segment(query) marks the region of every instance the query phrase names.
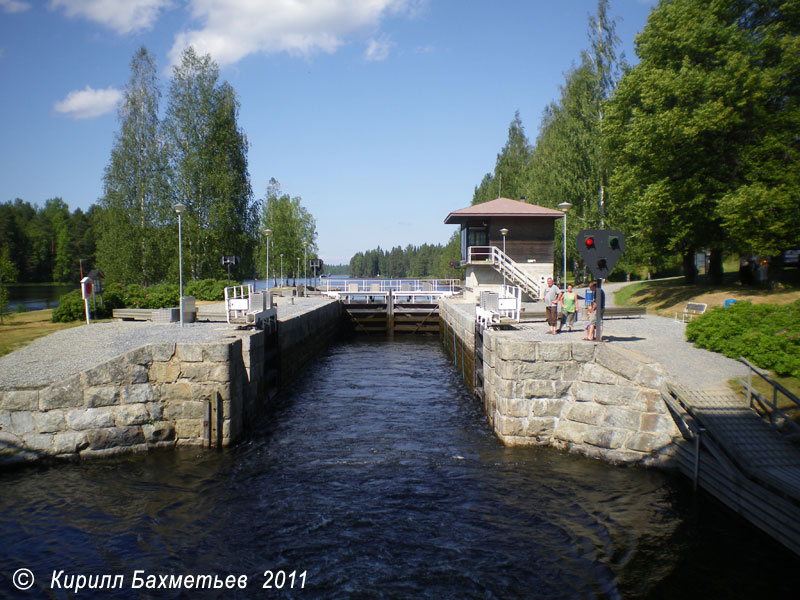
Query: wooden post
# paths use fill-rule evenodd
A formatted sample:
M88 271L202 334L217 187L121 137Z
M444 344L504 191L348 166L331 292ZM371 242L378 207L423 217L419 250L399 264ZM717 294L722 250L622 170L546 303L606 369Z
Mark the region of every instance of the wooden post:
M204 445L208 444L208 447L211 447L211 418L212 408L211 401L207 401L205 406L205 410L203 424L203 437Z
M387 291L386 302L387 300L387 331L394 333L394 297L393 292L390 287Z

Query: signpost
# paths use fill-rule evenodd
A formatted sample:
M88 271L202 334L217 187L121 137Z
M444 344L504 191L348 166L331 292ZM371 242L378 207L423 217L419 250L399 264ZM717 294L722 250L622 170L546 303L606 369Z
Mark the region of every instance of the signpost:
M89 276L82 278L80 283L81 287L81 296L84 301L86 320L88 326L90 323L90 318L89 299L93 297L93 287L92 280Z
M228 283L230 286L230 269L231 265L237 265L239 261L239 256L230 256L226 255L222 256L221 263L223 266L227 266L228 279Z
M603 303L602 280L607 278L611 271L618 261L625 246L625 235L617 230L596 230L592 229L579 232L576 238L577 249L593 276L597 279L597 287L595 301L597 308L595 335L595 339L599 339L603 315Z

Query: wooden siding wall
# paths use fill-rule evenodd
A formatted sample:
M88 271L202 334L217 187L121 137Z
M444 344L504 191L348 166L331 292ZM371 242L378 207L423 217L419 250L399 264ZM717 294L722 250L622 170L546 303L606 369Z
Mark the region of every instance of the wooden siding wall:
M533 218L517 219L509 218L501 219L489 219L489 244L503 249L503 240L499 230L505 227L509 230L506 240L506 254L513 260L517 262L525 262L530 259L534 259L538 262L552 263L554 259L554 249L555 221L550 218L537 219ZM559 225L561 220L556 220Z

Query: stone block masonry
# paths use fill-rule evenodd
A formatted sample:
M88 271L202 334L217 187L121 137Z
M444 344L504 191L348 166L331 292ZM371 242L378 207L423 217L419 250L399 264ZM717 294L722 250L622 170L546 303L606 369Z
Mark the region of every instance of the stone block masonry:
M481 371L482 389L475 391L482 395L487 417L496 435L505 445L545 445L605 460L613 464L667 466L673 458L679 433L661 397L660 389L667 377L658 363L638 353L608 344L580 341L574 342L526 340L521 331L498 331L486 329L483 333L482 346L477 354L483 360L475 366ZM454 310L441 311L449 330L472 341L476 339L474 332L469 332L464 317L466 310Z
M51 456L64 458L104 456L178 444L197 445L208 443L215 430L205 431L208 405L221 406L223 411L223 429L219 432L222 445L230 443L241 425L236 421L237 387L234 382L244 371L242 363L242 338L230 341L196 344L162 343L142 347L51 385L37 389L0 391L0 446L7 462L11 459L22 461ZM263 336L263 331L242 337Z
M269 388L277 378L286 384L300 367L335 337L343 317L339 303L330 302L293 315L278 325L278 349L271 341L272 333L259 330L230 328L218 341L199 343L155 343L143 346L52 384L22 389L0 389L0 465L52 457L70 459L112 455L178 445L202 445L227 446L241 437L250 422L268 407L270 400Z

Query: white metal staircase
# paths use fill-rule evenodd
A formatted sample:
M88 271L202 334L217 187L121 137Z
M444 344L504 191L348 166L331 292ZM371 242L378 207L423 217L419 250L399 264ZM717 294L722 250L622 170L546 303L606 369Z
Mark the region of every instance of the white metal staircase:
M516 285L522 288L532 299L537 300L541 297L540 285L517 266L517 264L512 260L500 249L494 246L472 246L468 248L468 264L489 264L495 268L498 272Z

